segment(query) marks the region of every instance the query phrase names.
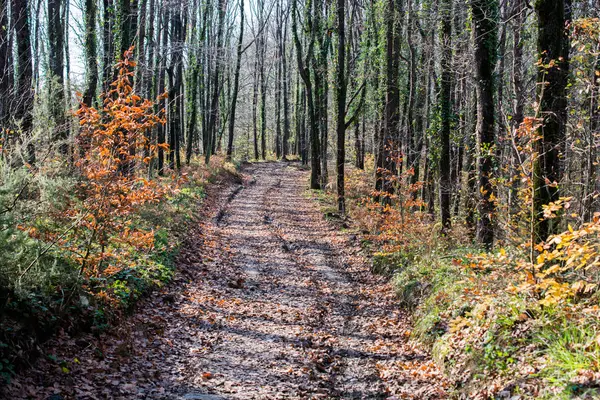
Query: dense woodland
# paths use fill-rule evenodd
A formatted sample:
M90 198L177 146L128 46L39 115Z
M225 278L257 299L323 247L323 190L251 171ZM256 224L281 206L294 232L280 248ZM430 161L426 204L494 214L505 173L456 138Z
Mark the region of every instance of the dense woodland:
M515 320L540 318L551 308L559 308L562 322L584 309L590 310L590 341L596 336L598 267L600 263L600 19L599 0L332 0L0 0L0 271L2 314L9 317L25 307L61 313L79 290L103 301L136 297L145 290L129 288L131 278L160 282L173 272L152 255L159 246L168 254L170 230L177 220L150 209L168 201L176 214L203 196L195 187L216 169L249 161L294 160L310 169L310 187L335 197L335 217L355 219L387 271L395 265L447 255L456 266L472 266L472 272L495 270L486 294L474 294L472 300L481 303L500 287L520 293ZM597 383L598 364L585 362L573 371L591 370ZM0 349L11 344L12 332L0 336ZM506 364L519 363L499 353L495 357ZM17 362L12 358L0 362L7 371ZM130 265L138 263L148 267L142 273Z
M573 195L579 215L574 223L590 221L596 208L595 133L598 127L597 92L597 4L592 1L570 2L485 1L468 3L435 1L379 3L260 2L256 3L128 1L75 3L58 0L47 2L8 2L2 3L1 64L3 155L14 166L43 164L47 153L63 155L65 165L75 162L73 156L82 147L75 110L81 105L100 106L116 75L115 64L131 47L136 68L130 84L137 95L151 99L167 94L155 104L156 112L164 112L165 122L147 132L148 142L158 144L156 160L135 168L147 170L149 177L178 169L200 154L208 164L212 155L222 153L239 160L285 159L295 155L311 167L311 188L326 188L335 173L340 212L344 211L343 171L348 161L363 169L367 155L375 155L374 188L393 195L395 190L388 175L405 176L410 184L423 183L413 197L423 200L419 207L450 229L453 219L466 220L480 243L490 247L496 238L503 240L516 216L523 180L531 178L534 186L535 213L541 216L545 205ZM536 222L535 239L541 241L571 219ZM540 138L529 155L520 128L525 120Z

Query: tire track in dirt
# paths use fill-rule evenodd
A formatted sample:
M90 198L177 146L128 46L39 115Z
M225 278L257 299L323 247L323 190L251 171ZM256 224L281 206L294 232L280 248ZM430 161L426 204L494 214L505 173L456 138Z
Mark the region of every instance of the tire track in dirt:
M406 353L404 332L392 323L382 332L371 326L391 321L390 316L399 315L394 303L372 297L370 285L385 285L381 279L371 275L356 243L352 243L351 235L341 233L325 221L321 212L303 187L308 174L296 166L283 163L256 164L253 171L255 184L244 189L227 207L226 215L217 234L220 245L228 250L229 266L239 273L239 284L229 285L223 298L229 305L234 299L239 302L236 307L227 306L229 319L226 326L221 328L220 343L208 354L187 364L184 381L194 383L187 394L188 398L210 393L225 399L296 399L317 398L379 399L392 398L395 393L408 398L443 398L443 390L439 382L415 383L387 381L381 371L393 371L397 363L414 358L426 360L425 356Z

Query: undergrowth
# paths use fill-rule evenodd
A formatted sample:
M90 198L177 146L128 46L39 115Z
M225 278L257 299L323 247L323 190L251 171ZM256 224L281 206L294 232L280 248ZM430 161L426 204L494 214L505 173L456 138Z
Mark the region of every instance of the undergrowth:
M535 246L535 260L531 259L531 243L513 242L488 253L474 245L468 230L458 221L454 221L453 230L444 235L431 217L420 211L424 207L414 202L410 192L402 193L399 188L389 207L374 203L372 188L367 184L374 160L368 159L365 171L353 169L348 173L348 207L355 226L361 232L363 245L372 255L373 271L389 276L395 286L401 306L411 311L414 323L410 339L429 347L435 360L454 384L456 397L468 399L512 398L561 399L590 399L600 397L600 314L598 285L600 281L598 265L600 259L599 218L576 229L572 228ZM569 198L548 206L547 217L552 218L563 208L568 208ZM320 200L327 199L328 207L334 204L332 196L320 196Z
M5 380L9 380L16 368L29 363L29 359L35 355L37 345L50 337L60 329L73 333L84 330L99 333L107 328L124 313L128 312L146 293L167 283L174 274L174 260L186 232L196 217L196 210L206 195L205 186L217 176L224 173L235 173L235 166L227 163L220 157L215 157L209 168L195 161L182 171L185 181L168 177L162 178L164 185L180 185L160 202L147 204L128 217L131 229L153 233L153 242L151 247L129 252L123 261L127 266L108 276L85 276L78 265L71 260L70 250L29 235L30 227L35 227L36 232L53 230L60 226L49 211L61 206L53 203L58 199L66 205L73 194L73 182L46 175L41 171L0 169L0 209L4 210L0 215L0 306L0 376ZM23 185L27 185L28 191L16 203L14 196ZM39 256L49 246L49 251ZM26 273L22 272L33 264Z
M119 63L119 73L100 110L82 105L75 114L80 123L78 141L71 162L65 164L63 155L47 158L35 168L19 161L19 148L0 149L0 380L9 380L19 367L29 364L39 349L38 345L59 331L70 333L89 331L99 334L131 309L144 294L166 284L174 274L174 261L179 247L205 195L205 186L224 173L235 174L236 167L217 155L209 167L196 160L178 172L164 169L159 176L148 178L148 166L159 152L168 150L168 146L149 143L147 134L155 125L165 123L160 113L154 113L154 102L136 96L129 82L133 75L130 49Z

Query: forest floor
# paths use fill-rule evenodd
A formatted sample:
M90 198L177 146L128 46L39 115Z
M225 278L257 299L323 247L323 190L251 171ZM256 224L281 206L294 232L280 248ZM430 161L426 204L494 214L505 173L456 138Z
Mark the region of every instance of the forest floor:
M261 163L250 165L243 170L244 183L218 182L211 189L197 226L189 232L189 237L178 259L178 273L171 284L141 303L130 317L98 338L90 335L73 338L63 335L43 347L44 355L27 372L14 379L4 395L11 398L72 399L260 399L446 399L448 385L428 354L409 342L410 327L409 316L399 308L394 291L385 278L372 274L358 236L327 221L310 191L306 190L308 173L295 163Z

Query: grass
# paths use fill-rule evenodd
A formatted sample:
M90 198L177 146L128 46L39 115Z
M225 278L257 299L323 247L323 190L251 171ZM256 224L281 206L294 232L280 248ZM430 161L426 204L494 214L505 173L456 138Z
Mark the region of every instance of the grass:
M402 306L412 311L414 323L412 338L431 347L434 358L456 384L457 396L489 398L485 393L497 393L504 390L514 395L521 394L529 398L553 399L596 398L600 395L600 321L596 318L578 314L570 304L560 304L553 308L541 308L531 299L508 290L511 282L517 282L519 277L502 269L470 271L456 261L468 249L458 248L452 254L452 261L445 257L421 258L415 255L412 262L406 263L406 256L396 255L386 258L392 265L388 269L394 270L392 279Z
M544 327L535 338L540 348L544 349L547 356L547 365L541 375L556 388L562 388L562 390L556 390L551 394L557 398L572 398L576 396L598 396L600 386L598 369L600 360L599 324L587 323L579 326L571 323L567 318L554 324ZM551 398L548 394L547 398Z

